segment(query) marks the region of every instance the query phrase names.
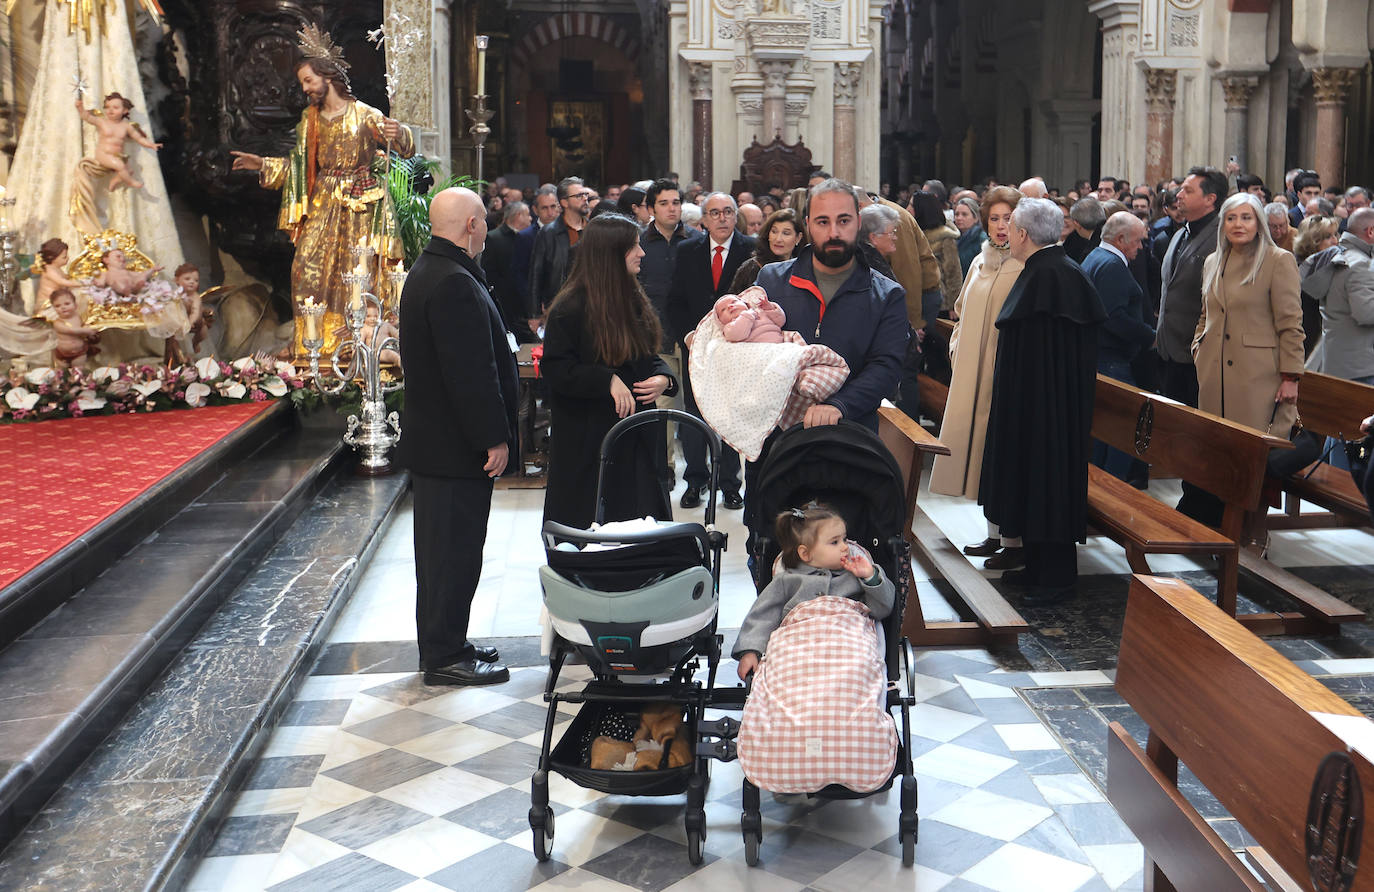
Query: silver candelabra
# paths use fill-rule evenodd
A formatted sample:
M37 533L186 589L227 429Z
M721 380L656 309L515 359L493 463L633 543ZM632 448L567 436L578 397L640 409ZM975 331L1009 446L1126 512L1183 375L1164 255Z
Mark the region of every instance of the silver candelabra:
M367 476L385 475L392 471L386 454L399 440L401 433L398 413L386 411L385 396L403 387L403 383L383 384L380 375L380 354L385 350L400 351L396 337L378 338L375 331L370 345L362 336L369 304L377 309L379 323L384 318L383 303L375 294L364 290L369 275L362 273L344 273L342 278L357 298L351 301L345 315L350 337L337 345L330 358L334 381L328 384L320 374L319 359L324 340L321 324L325 310L325 304L301 304L299 309L305 321L305 332L302 342L309 352L311 379L322 394L338 395L350 381L359 381L361 390L361 413L349 416L344 441L360 453L358 473ZM349 359L346 370L342 364L346 355Z
M18 311L19 280L18 282L19 265L17 254L17 241L18 233L12 221L17 198L3 196L0 200L0 302L6 310Z

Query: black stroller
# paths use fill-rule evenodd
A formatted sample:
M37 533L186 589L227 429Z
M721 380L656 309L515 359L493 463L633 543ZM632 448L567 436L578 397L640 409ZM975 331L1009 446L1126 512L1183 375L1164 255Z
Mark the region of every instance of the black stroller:
M916 781L911 758L910 710L915 704L911 647L901 632L903 610L910 582L907 544L902 534L905 517L905 496L899 466L876 434L857 424L845 421L838 425L809 428L795 427L776 437L760 458L760 469L749 491L755 586L760 592L771 580L779 548L774 539L773 520L780 511L818 500L836 509L844 519L850 537L864 546L897 587L893 612L883 622L888 682L886 709L900 708L900 740L891 778L879 789L862 794L834 784L809 794L826 799L857 799L887 791L900 774L900 805L899 828L904 866L913 865L918 826ZM747 864L756 865L762 836L759 788L745 780L743 790L743 811L741 820ZM898 687L904 667L907 680L905 697Z
M595 518L599 524L605 517L605 490L614 444L627 433L644 425L671 420L701 429L709 447L711 491L703 524L662 522L637 532L584 531L550 521L544 525L547 564L540 572L545 604L554 632L545 697L548 713L538 765L532 780L530 821L536 858L547 861L554 832L554 813L548 802L550 770L582 786L612 794L658 796L688 793L685 822L690 862L700 864L705 831L705 805L709 758L727 758L739 722L728 718L704 720L720 658L722 640L716 631L721 556L727 536L713 528L720 438L698 418L676 410L653 410L632 414L609 430L601 446ZM665 745L656 770L609 770L590 767L589 753L594 739L634 726L633 712L649 704L675 704L684 727L689 758L687 764L668 768L669 748ZM555 691L564 661L576 652L595 675L580 693ZM559 703L583 704L555 747L552 739ZM693 678L704 655L709 670L705 687Z

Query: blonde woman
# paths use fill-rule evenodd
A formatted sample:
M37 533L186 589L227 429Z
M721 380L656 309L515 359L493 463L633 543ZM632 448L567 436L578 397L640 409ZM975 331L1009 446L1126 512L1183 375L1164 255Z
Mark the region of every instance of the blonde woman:
M940 436L952 452L935 460L930 485L932 492L975 500L978 496L999 330L994 326L1003 304L1022 269L1022 263L1010 255L1011 214L1023 196L1011 187L999 186L988 190L980 207L981 225L989 237L972 263L952 313L957 324L948 344L953 370ZM1020 539L1002 539L996 525L989 523L987 537L983 542L965 547L965 554L990 558L985 566L994 569L1009 569L1021 565L1023 559Z
M1297 263L1301 263L1313 255L1336 245L1339 237L1339 224L1336 218L1317 215L1305 218L1298 227L1292 250Z
M1219 214L1216 251L1206 259L1203 270L1203 309L1191 347L1199 383L1199 409L1286 439L1296 418L1298 384L1304 369L1302 313L1298 268L1293 255L1274 244L1260 201L1250 193L1237 193L1223 202ZM1212 526L1220 522L1220 504L1204 494L1178 509Z

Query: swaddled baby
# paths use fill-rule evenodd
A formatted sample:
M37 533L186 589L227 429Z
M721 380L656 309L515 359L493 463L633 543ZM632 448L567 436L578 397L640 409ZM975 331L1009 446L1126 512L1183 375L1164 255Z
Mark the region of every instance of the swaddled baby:
M768 299L765 290L758 286L752 286L736 295L724 295L715 303L714 312L726 340L732 342L767 343L783 343L782 327L786 319L784 311L779 306Z

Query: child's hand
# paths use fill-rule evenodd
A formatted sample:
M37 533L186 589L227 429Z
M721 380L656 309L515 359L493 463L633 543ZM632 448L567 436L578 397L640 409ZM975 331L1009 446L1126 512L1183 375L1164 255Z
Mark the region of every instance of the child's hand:
M847 540L850 547L850 552L841 559L841 567L862 580L866 580L872 577L874 570L874 566L867 554L859 545L851 540Z
M749 674L755 671L759 663L759 657L757 653L750 651L742 655L738 661L738 672L739 678L743 681L747 681Z

